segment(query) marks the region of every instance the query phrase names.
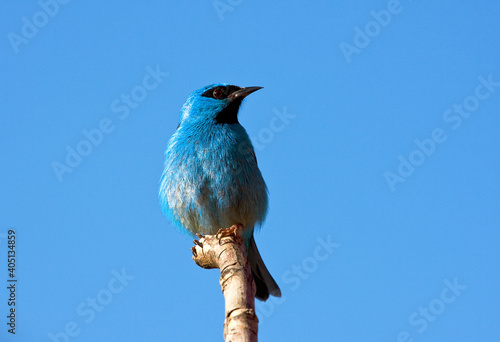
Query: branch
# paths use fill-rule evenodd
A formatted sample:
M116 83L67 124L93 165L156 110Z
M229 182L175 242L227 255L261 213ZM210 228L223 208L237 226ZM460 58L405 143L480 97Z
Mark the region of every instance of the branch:
M255 313L255 296L256 288L246 255L244 242L240 235L241 226L235 225L229 228L222 229L215 235L197 235L200 240L194 240L195 246L191 247L193 259L200 267L208 269L217 268L221 269L220 284L225 300L225 312L224 335L225 341L257 342L258 319Z

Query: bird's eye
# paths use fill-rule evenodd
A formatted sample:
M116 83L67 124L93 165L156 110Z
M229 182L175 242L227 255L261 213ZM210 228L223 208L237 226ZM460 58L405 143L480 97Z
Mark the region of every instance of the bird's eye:
M223 98L224 94L222 90L219 88L215 88L213 92L213 96L215 99L219 99Z

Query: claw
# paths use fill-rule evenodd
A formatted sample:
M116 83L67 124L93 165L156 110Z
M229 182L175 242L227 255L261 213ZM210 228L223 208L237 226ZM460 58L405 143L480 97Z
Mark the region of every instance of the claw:
M204 237L202 234L198 233L196 233L196 236L200 239Z
M216 235L217 236L222 235L224 228L220 228L217 232Z
M243 228L244 227L240 224L236 224L228 228L222 228L217 232L216 237L218 238L219 242L219 244L222 244L221 241L222 238L227 237L233 238L233 239L238 236L238 230Z
M197 257L196 247L194 245L192 248L191 246L191 250L194 257Z
M229 229L222 228L217 232L216 236L218 239L219 245L223 245L222 244L221 240L226 237L231 237L232 234L231 233L229 230Z
M203 248L203 244L198 240L193 240L193 243L197 245L202 248Z

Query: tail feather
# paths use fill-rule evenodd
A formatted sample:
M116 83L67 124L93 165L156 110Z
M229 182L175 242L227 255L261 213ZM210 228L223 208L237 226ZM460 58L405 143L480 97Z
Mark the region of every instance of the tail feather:
M251 267L252 273L256 286L256 298L262 301L266 301L270 295L277 297L281 297L281 292L277 284L266 267L261 257L257 247L253 235L250 240L248 254L248 259Z

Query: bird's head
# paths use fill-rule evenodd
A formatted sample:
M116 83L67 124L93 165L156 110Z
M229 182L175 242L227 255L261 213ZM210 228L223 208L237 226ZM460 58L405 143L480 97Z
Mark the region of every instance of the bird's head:
M213 120L218 123L237 123L238 119L237 114L243 99L249 94L262 88L263 87L241 87L221 83L209 85L195 91L191 94L182 108L180 118L180 123L187 121L191 122Z

